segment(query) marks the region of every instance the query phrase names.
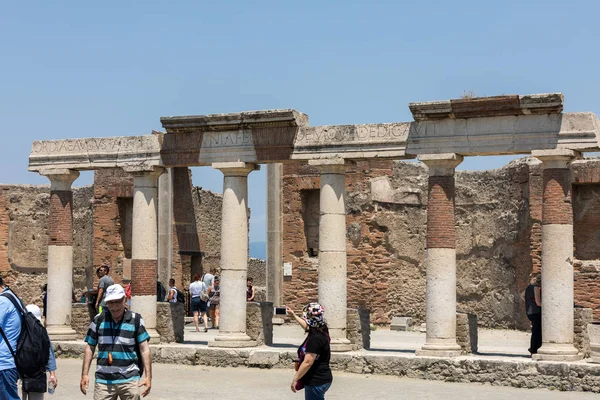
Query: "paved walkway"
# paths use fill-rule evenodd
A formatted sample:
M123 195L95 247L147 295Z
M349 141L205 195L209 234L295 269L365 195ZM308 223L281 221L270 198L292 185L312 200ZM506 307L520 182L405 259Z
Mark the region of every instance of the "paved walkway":
M522 331L484 329L480 328L478 332L479 350L478 354L487 358L507 357L521 359L525 357L530 358L528 353L530 334ZM383 352L388 353L404 353L409 354L420 348L425 342L425 333L411 331L407 332L401 331L393 331L383 328L379 328L371 333L371 351L375 353ZM304 335L302 329L296 324L274 325L274 347L290 349L295 348L302 342ZM207 333L194 331L193 324L185 326L184 343L205 346L217 335L218 331L210 329Z
M254 399L300 400L304 399L303 393L295 394L290 391L289 386L292 376L292 370L235 368L217 368L168 364L153 364L154 375L152 392L147 399L181 400L200 399L239 400ZM448 383L375 375L362 375L334 372L334 383L326 398L330 400L358 399L363 400L387 399L478 400L520 399L537 400L576 400L597 399L599 395L591 393L550 391L543 389L519 389L477 384ZM89 391L87 396L83 396L79 390L81 360L67 359L58 359L58 372L59 386L54 396L45 395L47 400L52 398L69 400L93 398L93 390ZM89 388L93 388L92 381Z

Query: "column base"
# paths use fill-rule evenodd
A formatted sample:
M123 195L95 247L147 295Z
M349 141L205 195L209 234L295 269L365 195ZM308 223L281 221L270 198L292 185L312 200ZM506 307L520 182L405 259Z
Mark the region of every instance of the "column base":
M539 361L578 361L583 359L583 354L580 354L576 348L571 344L544 343L537 353L532 356L533 359Z
M457 344L429 344L425 343L423 347L415 352L417 356L440 357L456 357L461 355L462 351L461 347Z
M237 334L233 333L234 334L227 334L217 335L214 340L209 342L208 345L210 347L235 348L256 347L258 345L257 341L253 340L247 335L245 333L241 333Z
M150 337L149 344L159 344L161 343L161 339L160 335L156 329L154 328L146 328L147 333L151 336Z
M82 337L78 337L77 333L70 326L64 325L56 325L52 326L48 326L47 331L51 341L65 341L83 339Z
M345 352L352 351L353 347L349 340L345 338L332 338L330 342L330 350L333 352Z

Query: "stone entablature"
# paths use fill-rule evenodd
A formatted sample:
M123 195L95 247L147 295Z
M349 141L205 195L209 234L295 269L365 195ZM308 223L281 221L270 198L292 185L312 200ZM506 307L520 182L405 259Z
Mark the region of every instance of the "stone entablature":
M28 170L38 172L45 168L63 168L81 170L115 167L133 167L150 170L154 167L201 166L219 162L274 163L286 161L336 158L359 160L371 158L410 159L422 154L454 153L465 156L479 155L526 154L534 150L567 149L578 151L600 151L598 140L600 124L595 113L562 113L563 96L559 93L534 95L475 98L409 104L415 121L379 124L308 126L308 116L293 109L254 111L225 114L165 117L160 119L167 133L154 132L150 135L140 136L37 141L33 143Z

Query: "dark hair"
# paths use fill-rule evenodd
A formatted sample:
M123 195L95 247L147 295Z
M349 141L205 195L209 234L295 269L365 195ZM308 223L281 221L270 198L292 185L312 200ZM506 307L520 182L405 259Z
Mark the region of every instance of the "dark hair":
M108 265L104 264L99 268L104 268L107 274L110 270L110 267Z
M3 279L0 275L0 286L4 286Z
M170 280L169 278L169 284L173 283L174 285L175 281L172 277Z
M195 274L193 277L193 281L197 281L201 279L201 278L199 274Z
M218 280L220 281L220 277L219 276L215 276L214 279L215 281Z
M253 278L251 277L247 277L247 281L253 282Z

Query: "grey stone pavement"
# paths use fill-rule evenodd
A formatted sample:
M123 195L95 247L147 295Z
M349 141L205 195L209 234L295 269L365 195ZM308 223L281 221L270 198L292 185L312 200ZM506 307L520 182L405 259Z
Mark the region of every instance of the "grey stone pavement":
M515 358L519 359L530 358L528 353L530 334L524 331L480 329L478 330L479 340L479 355L489 358ZM412 354L425 343L425 333L412 331L406 332L379 328L371 333L371 347L370 352L391 354L396 353L406 355ZM297 324L274 325L274 348L279 348L287 350L294 349L302 342L304 333ZM205 346L217 335L218 331L210 329L207 333L194 331L193 325L187 324L185 330L184 339L186 344L193 344L197 346Z
M153 364L153 390L147 399L179 400L202 399L236 400L249 399L304 400L304 393L292 393L289 388L292 376L292 367L288 370L277 369L219 368L166 364ZM543 389L522 389L476 384L450 383L385 376L351 374L334 372L334 382L326 397L330 400L341 399L359 399L363 400L386 399L409 399L488 400L525 398L535 400L598 399L599 395L591 393L550 391ZM81 360L71 359L59 359L57 374L59 381L59 386L53 396L46 395L46 399L93 399L93 372L91 376L90 389L85 397L79 390Z

